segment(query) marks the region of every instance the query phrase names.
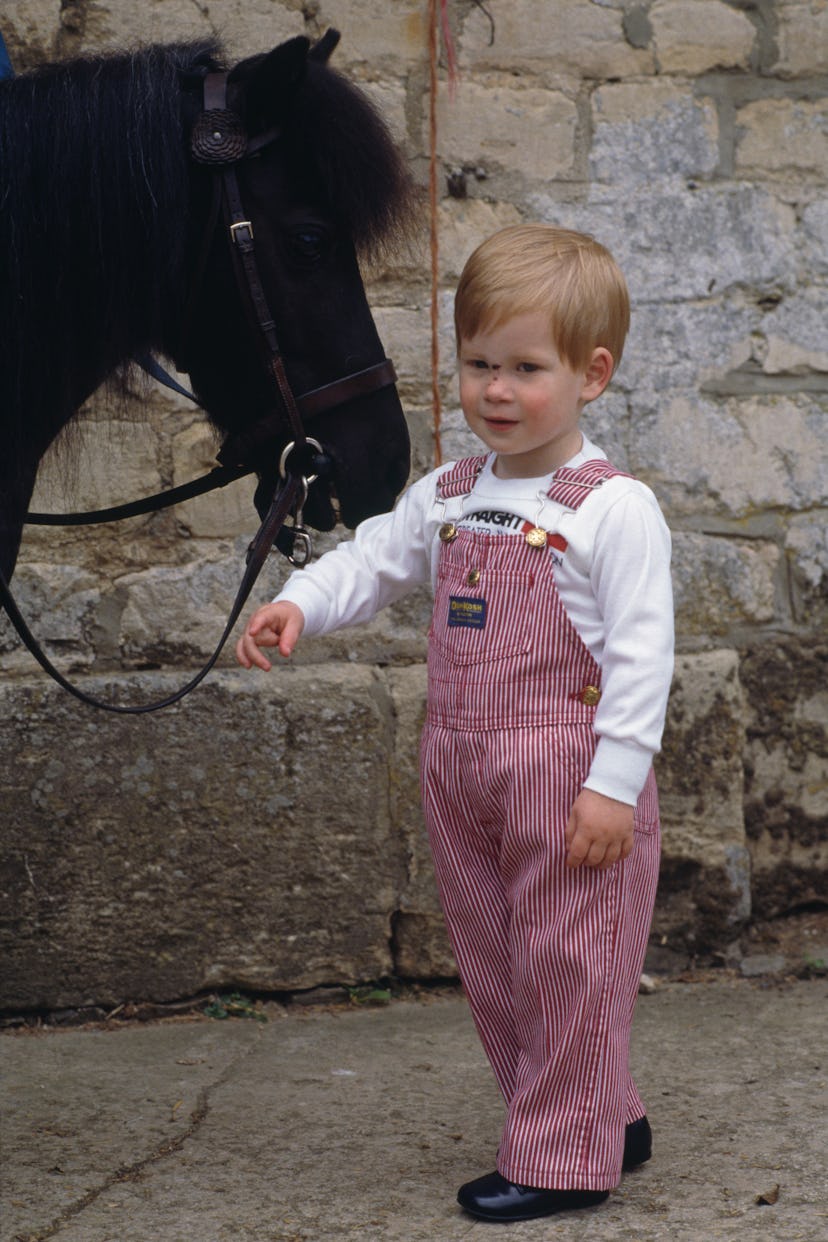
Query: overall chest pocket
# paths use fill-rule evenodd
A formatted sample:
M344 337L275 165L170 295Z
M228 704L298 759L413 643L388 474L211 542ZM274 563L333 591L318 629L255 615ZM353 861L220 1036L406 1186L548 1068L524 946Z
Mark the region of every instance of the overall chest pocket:
M492 568L478 562L471 556L443 558L439 570L436 596L429 639L450 663L459 666L469 666L527 654L531 647L530 624L536 576L527 571Z

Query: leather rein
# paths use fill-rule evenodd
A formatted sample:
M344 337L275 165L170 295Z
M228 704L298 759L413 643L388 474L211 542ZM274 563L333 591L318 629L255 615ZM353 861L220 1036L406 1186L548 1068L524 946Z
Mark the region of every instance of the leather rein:
M0 572L0 600L24 645L46 673L71 695L85 704L110 712L127 715L146 714L177 703L206 677L218 660L276 540L292 564L305 565L312 554L311 537L302 522L302 511L310 483L330 466L322 445L305 433L303 419L396 383L396 373L389 359L296 397L288 380L274 322L266 298L256 260L253 224L244 211L235 165L279 138L275 129L249 140L239 116L227 107L227 73L210 73L204 78L204 106L191 134L190 154L195 161L210 167L214 174L214 207L208 224L190 303L200 282L219 212L224 216L239 292L264 363L288 422L292 438L281 453L278 482L271 504L247 552L245 570L224 630L214 651L200 671L180 689L163 699L146 704L124 705L103 701L74 685L53 665L30 630L17 605L5 576ZM80 525L117 520L156 510L224 486L257 470L249 464L256 452L283 432L272 415L226 441L217 457L221 464L204 477L165 492L107 509L65 515L29 513L25 522L40 525ZM199 402L155 364L145 367L163 382Z

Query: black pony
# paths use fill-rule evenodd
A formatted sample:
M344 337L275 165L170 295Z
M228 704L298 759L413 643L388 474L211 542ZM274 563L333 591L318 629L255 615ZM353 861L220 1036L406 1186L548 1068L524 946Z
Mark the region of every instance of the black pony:
M190 135L201 112L204 79L222 66L220 49L212 43L146 47L133 53L74 60L0 83L0 569L10 578L40 457L86 397L110 376L127 374L133 357L160 353L189 375L193 389L217 426L233 434L277 418L279 430L252 464L266 484L274 484L281 445L293 438L238 287L231 246L214 204L215 171L191 158ZM356 256L394 241L411 217L412 181L382 121L362 94L326 64L339 36L332 31L313 48L303 36L236 64L227 77L227 105L241 119L243 155L234 166L244 207L255 233L256 260L292 392L302 395L382 362L384 353L368 308ZM335 408L316 413L305 430L323 445L332 466L330 478L313 486L304 517L320 530L335 524L330 492L337 498L347 526L390 506L408 474L408 436L395 388L387 385L372 393L345 393Z

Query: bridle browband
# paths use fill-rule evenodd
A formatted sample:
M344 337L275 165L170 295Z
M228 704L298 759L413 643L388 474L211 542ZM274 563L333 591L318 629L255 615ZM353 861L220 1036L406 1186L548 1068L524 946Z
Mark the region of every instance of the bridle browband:
M219 643L202 669L178 691L159 701L134 706L109 703L90 695L66 679L46 656L19 610L5 576L0 571L0 599L21 640L42 668L69 694L88 705L117 714L132 715L145 714L175 704L198 685L214 667L242 611L268 555L280 534L289 534L285 553L293 564L304 565L311 556L310 537L302 522L302 510L310 483L328 462L323 445L306 434L303 420L396 383L396 372L389 358L296 397L292 391L256 261L253 225L244 210L235 166L279 138L275 128L249 140L240 117L227 107L227 73L207 73L203 90L204 107L192 130L190 152L194 160L214 170L214 202L195 278L199 282L220 210L225 219L239 292L261 354L290 430L290 441L281 452L278 482L268 511L248 549L244 574ZM273 413L225 441L218 455L220 465L202 478L160 494L107 509L81 514L27 514L27 521L35 524L76 525L109 521L148 512L215 489L257 470L256 461L264 448L283 439L285 418ZM302 556L294 555L298 544Z

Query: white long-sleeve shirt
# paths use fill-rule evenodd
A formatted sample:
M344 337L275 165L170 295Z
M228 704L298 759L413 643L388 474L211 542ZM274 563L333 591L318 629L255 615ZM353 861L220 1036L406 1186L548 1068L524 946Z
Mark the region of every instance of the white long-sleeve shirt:
M673 665L673 615L670 570L670 535L652 491L638 480L611 477L574 512L547 498L553 475L538 479L500 479L492 471L494 455L489 456L469 495L438 501L436 481L447 465L419 479L403 495L392 512L364 521L353 536L315 563L292 574L277 598L295 603L304 614L306 635L320 635L368 621L379 611L424 582L435 583L441 544L437 532L444 521L509 537L526 521L564 537L566 549L550 546L548 554L554 558L555 581L565 612L602 671L602 695L593 724L599 740L585 787L633 805L642 788L661 739ZM584 438L581 451L565 464L572 468L606 455Z

